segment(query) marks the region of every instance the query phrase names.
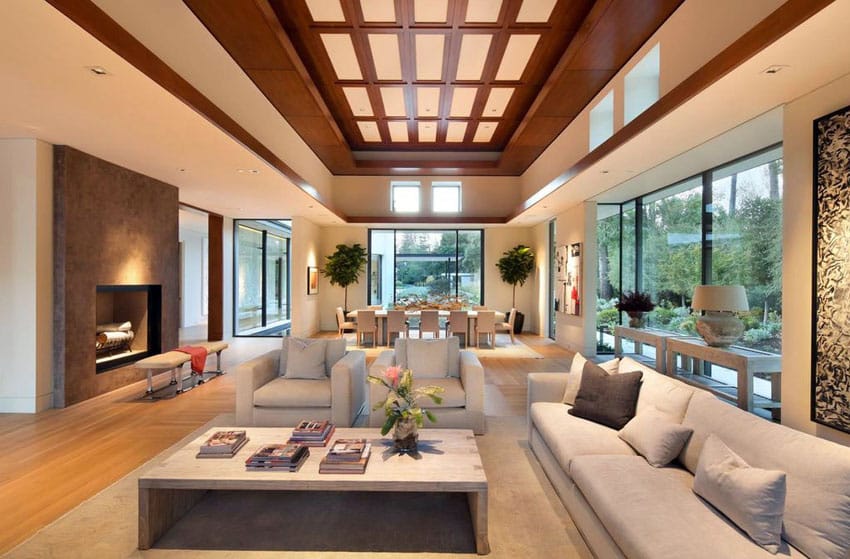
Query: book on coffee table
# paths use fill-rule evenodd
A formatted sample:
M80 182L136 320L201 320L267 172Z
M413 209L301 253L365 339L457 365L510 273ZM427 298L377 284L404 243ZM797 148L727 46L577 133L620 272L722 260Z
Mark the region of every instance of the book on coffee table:
M242 430L232 430L230 431L217 431L202 444L196 456L198 458L233 458L248 440L246 431Z
M322 447L327 445L335 430L335 425L327 420L318 421L302 420L293 430L291 436L287 442L292 443L300 443L306 446L315 447Z
M321 460L319 468L319 473L364 473L371 454L371 444L365 439L360 438L356 439L336 439L325 457Z
M263 469L269 469L295 471L300 467L310 454L309 449L304 445L297 443L270 444L262 447L246 460L246 469L252 470Z

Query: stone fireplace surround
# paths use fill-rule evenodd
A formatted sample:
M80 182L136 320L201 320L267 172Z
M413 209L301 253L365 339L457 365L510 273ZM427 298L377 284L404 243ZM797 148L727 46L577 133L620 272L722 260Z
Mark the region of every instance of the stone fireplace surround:
M54 407L64 407L144 379L146 373L129 364L97 375L93 331L97 322L96 298L98 285L161 285L161 306L160 321L161 351L171 350L178 345L178 296L179 288L178 231L178 188L94 157L67 146L54 146Z

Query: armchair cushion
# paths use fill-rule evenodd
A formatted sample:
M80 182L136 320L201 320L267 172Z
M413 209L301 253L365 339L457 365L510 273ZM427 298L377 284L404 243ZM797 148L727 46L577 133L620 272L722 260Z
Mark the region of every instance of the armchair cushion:
M409 368L413 370L415 378L428 378L459 377L459 338L455 337L442 339L397 339L395 346L396 364L403 368Z
M420 405L426 409L431 408L435 409L444 408L462 408L466 406L466 393L459 378L445 377L443 378L436 378L414 379L413 385L414 389L423 386L432 385L442 387L445 391L440 395L443 401L438 405L427 397L420 399Z
M294 366L295 377L289 375L289 365L288 367L290 344L295 343L300 347L317 345L323 349L315 348L311 350L316 352L315 357L318 357L318 353L322 353L323 376L329 376L333 365L345 355L345 341L343 338L337 339L317 339L284 337L280 357L280 364L279 375L288 378L324 378L318 375L318 366L312 366L309 368L315 376L309 376L299 369L299 366Z
M301 408L308 407L327 408L331 406L331 383L329 379L319 380L280 378L276 378L257 389L254 393L254 405L261 407L286 408Z
M319 379L326 378L325 361L326 345L322 341L310 342L293 338L290 338L288 343L287 362L284 378L289 379Z

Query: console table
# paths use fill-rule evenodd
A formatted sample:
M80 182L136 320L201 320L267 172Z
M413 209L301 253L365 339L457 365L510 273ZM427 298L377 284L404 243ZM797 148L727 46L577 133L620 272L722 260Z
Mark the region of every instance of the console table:
M667 370L666 365L666 357L667 339L681 336L681 334L662 330L647 328L635 328L624 326L616 326L614 329L615 347L615 357L622 357L623 353L622 348L622 340L623 338L635 341L635 353L641 355L642 344L654 345L656 353L654 369L658 371L666 374Z
M773 416L777 419L781 406L781 355L735 346L723 348L709 346L699 337L672 337L667 339L667 374L710 391L722 398L733 401L742 409L752 412L754 408L770 409ZM702 374L704 361L737 371L737 390ZM769 377L771 382L771 399L758 396L753 393L753 376ZM683 373L677 367L677 356L681 357Z

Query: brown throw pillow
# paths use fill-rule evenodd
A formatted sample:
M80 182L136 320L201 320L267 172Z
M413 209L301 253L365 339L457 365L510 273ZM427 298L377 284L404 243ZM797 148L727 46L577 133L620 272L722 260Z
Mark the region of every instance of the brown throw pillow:
M641 371L609 375L604 369L589 361L583 367L581 384L576 398L574 407L568 410L569 414L602 424L618 430L623 428L635 415L636 405L641 383L642 375Z

